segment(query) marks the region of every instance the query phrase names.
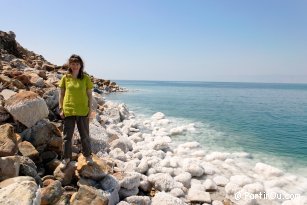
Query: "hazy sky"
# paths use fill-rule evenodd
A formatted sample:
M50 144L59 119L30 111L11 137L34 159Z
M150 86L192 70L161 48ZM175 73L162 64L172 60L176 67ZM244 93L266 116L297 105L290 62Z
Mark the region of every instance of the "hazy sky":
M75 53L81 55L85 62L85 68L89 73L101 78L115 80L123 79L140 80L172 80L205 81L292 82L307 83L307 0L299 0L207 0L113 0L105 1L51 0L47 1L33 0L1 0L0 31L15 31L16 39L26 48L44 56L47 60L58 65L64 64L71 54Z

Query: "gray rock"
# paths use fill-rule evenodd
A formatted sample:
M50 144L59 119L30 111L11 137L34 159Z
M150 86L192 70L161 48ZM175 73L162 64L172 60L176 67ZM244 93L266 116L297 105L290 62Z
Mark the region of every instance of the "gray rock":
M50 110L52 110L58 106L59 98L59 92L56 88L52 88L50 89L44 93L43 98L46 102L47 105Z

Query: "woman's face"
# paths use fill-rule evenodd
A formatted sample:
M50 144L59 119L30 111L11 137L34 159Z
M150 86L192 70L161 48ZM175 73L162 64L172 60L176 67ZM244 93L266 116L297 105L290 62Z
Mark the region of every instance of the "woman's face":
M79 72L79 71L81 67L80 63L78 62L71 62L69 65L69 66L73 72Z

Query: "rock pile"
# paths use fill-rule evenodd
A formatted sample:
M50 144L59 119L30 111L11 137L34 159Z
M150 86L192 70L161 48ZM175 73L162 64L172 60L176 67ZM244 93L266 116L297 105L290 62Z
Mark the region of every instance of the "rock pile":
M253 167L244 166L243 161L250 158L249 153L226 153L218 152L206 153L198 142L189 142L179 145L172 142L171 136L177 135L195 130L195 126L191 124L184 126L172 126L172 122L162 113L156 113L149 119L140 119L124 105L105 101L99 93L117 91L122 91L116 84L109 81L92 78L95 85L93 105L96 115L90 124L90 131L94 165L87 165L84 157L80 152L81 148L78 132L74 133L73 152L73 159L63 171L59 168L62 150L62 144L61 121L58 114L58 94L56 84L65 71L62 66L56 66L48 62L42 57L21 47L15 40L14 33L0 32L0 47L1 51L0 78L0 204L45 204L66 205L70 204L133 205L180 205L191 204L195 205L268 204L281 204L286 205L307 203L307 182L306 178L289 174L263 163L258 163ZM300 194L300 198L270 200L262 198L244 198L244 193L256 194L263 193L276 193L285 196L289 194Z

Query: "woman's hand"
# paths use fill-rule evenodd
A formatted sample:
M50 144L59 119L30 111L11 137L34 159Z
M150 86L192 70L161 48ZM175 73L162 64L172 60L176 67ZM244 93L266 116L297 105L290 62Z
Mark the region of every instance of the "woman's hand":
M59 112L61 118L64 119L65 117L64 112L61 108L60 110L60 114Z

